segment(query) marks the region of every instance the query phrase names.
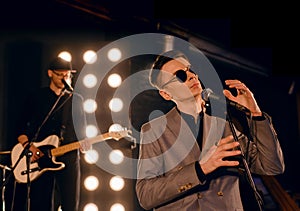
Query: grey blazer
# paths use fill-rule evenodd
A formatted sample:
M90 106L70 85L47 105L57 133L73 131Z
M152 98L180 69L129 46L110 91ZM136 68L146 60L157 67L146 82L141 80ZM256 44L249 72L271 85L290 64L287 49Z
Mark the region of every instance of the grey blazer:
M177 210L183 211L188 210L202 210L207 211L226 210L230 211L237 210L243 210L243 206L241 202L237 168L221 168L207 176L208 180L201 182L198 177L195 166L195 162L199 161L205 154L210 147L218 142L221 138L231 134L230 128L227 122L223 119L204 114L203 121L203 150L201 151L192 133L185 122L181 117L176 108L172 108L167 114L157 118L143 125L141 129L140 146L137 175L136 191L139 202L142 207L147 210L151 209L159 211L166 210L170 211ZM272 125L271 118L264 112L265 120L253 120L254 140L250 144L248 153L249 157L248 161L251 172L263 175L274 175L283 173L285 166L282 151L275 131ZM247 138L244 134L236 130L243 152L246 148ZM192 193L184 195L193 189Z

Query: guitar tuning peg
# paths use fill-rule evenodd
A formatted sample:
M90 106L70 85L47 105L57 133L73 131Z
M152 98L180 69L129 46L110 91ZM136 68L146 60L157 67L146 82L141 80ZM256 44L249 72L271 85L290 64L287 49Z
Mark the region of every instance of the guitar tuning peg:
M128 137L133 140L135 139L132 135L132 131L131 130L127 130L127 137Z

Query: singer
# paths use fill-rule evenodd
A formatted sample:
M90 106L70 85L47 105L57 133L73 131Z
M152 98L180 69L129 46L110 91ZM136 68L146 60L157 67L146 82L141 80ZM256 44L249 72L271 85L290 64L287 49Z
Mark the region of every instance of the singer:
M52 135L56 135L59 139L60 145L68 144L85 138L86 117L83 108L83 99L78 93L70 93L73 91L71 84L72 74L76 72L72 67L71 63L59 58L55 58L49 65L47 69L47 75L50 80L49 86L41 88L33 93L30 93L24 103L20 105L20 118L18 122L16 138L25 149L27 145L31 153L27 155L31 163L38 162L44 158L46 151L47 144L38 147L34 144L40 143ZM38 211L43 210L47 211L58 210L59 205L63 211L77 211L79 207L80 187L80 150L84 152L90 147L86 145L83 149L71 151L55 159L58 162L63 162L66 166L58 171L48 171L42 174L34 180L26 183L16 183L15 198L11 209L15 211L25 210ZM79 127L73 125L74 117L79 124ZM27 170L25 164L24 170Z
M157 89L162 98L168 101L172 101L176 104L169 112L146 123L141 128L139 157L137 167L137 175L136 192L140 205L147 210L151 209L159 211L181 210L206 211L220 210L225 211L239 210L244 211L260 210L251 203L247 203L241 194L245 192L240 186L241 172L245 172L245 167L241 161L241 155L248 154L247 160L251 173L266 175L275 175L284 173L285 165L281 147L270 116L261 110L256 101L253 94L245 84L236 79L224 81L227 87L238 90L236 97L226 88L223 92L226 98L247 108L251 114L247 116L248 123L253 129L253 140L249 141L248 134L244 134L234 127L234 131L238 134L238 141L234 141L234 137L230 125L226 119L206 114L205 101L202 97L203 88L194 68L192 70L189 60L182 52L172 50L159 55L153 63L149 76L150 84ZM246 192L248 197L250 198L255 189Z

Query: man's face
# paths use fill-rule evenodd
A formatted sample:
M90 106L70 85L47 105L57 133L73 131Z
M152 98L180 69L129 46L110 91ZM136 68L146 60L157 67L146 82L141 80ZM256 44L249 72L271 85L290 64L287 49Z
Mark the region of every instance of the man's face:
M62 79L63 79L69 84L71 84L72 75L71 71L67 70L50 70L50 75L49 75L51 79L53 84L58 88L64 88L64 83L63 85Z
M202 91L202 87L197 75L193 72L190 69L190 63L186 60L182 58L174 60L172 60L163 65L161 69L161 80L165 83L162 85L162 89L163 89L170 93L175 100L183 100L188 98L200 96ZM179 77L183 75L185 76L186 73L186 77L181 77ZM178 77L176 77L176 73Z

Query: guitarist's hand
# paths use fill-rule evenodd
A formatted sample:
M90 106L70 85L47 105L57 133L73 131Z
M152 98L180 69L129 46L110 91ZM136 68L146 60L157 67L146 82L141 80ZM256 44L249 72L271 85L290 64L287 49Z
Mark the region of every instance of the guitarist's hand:
M44 155L42 151L37 148L37 147L32 144L29 149L32 153L31 159L31 163L35 162L41 157ZM23 146L26 147L26 146L27 145Z
M90 142L86 140L81 141L79 142L80 144L80 150L82 153L86 153L88 151L92 149L92 146Z

